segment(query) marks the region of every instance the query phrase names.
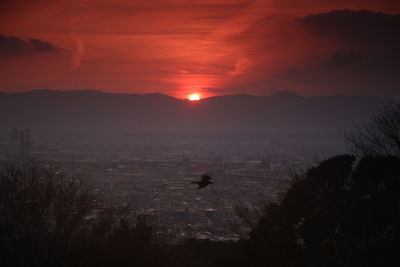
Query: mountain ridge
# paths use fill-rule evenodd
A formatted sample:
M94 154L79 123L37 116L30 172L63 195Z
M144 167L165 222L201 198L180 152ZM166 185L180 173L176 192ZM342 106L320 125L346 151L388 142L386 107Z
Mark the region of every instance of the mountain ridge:
M282 92L266 96L257 96L242 94L208 97L194 103L186 100L172 97L161 93L145 94L115 94L93 90L73 91L37 90L23 93L7 94L0 94L0 131L7 131L11 128L16 127L23 128L28 127L39 133L63 132L104 133L185 132L219 132L279 133L333 133L350 126L355 122L360 121L367 118L385 102L384 98L368 96L332 96L306 97L287 92Z
M145 96L158 95L165 96L181 100L187 100L183 99L159 92L154 92L141 94L137 93L112 92L108 92L100 90L94 89L70 90L41 89L34 89L26 91L18 92L10 92L0 91L0 94L7 95L26 95L42 93L63 94L72 94L87 93L107 95L122 95ZM241 93L221 95L217 95L204 98L202 100L210 98L229 97L241 96L258 97L279 97L277 96L300 98L309 98L332 97L364 97L379 98L383 98L383 97L368 95L347 95L339 94L325 95L307 96L303 96L299 94L289 91L284 90L272 93L268 95L254 95L245 93Z

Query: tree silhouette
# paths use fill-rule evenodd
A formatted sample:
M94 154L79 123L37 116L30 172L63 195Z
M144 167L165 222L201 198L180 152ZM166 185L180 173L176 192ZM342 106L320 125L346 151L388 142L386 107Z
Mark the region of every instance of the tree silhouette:
M376 155L387 155L400 156L400 104L396 103L388 103L380 111L372 115L371 119L360 125L355 125L353 131L345 135L346 141L352 151L359 156Z
M396 157L365 157L354 167L355 158L349 154L332 158L323 162L318 166L310 169L294 184L280 204L272 204L267 207L266 212L252 232L244 250L248 253L245 259L248 266L262 266L266 265L275 266L397 266L400 262L396 250L400 245L400 202L398 196L400 192L400 159Z
M5 262L3 266L65 266L76 263L82 257L84 252L85 218L93 207L93 198L88 189L77 181L66 180L51 169L44 169L32 164L23 166L9 165L4 167L0 173L0 246L1 260Z
M146 218L135 213L130 205L118 207L108 207L96 200L91 192L90 188L77 181L65 178L53 170L36 164L20 165L11 164L0 169L0 266L108 266L116 264L120 266L147 266L152 260L151 253L152 229L147 223Z

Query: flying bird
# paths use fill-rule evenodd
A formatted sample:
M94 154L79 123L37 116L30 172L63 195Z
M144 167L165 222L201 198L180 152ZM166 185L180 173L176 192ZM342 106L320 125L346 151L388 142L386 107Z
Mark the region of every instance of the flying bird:
M201 181L195 181L190 183L195 184L199 185L198 186L198 189L203 188L209 185L209 184L213 184L212 179L209 175L205 174L200 178L202 178Z

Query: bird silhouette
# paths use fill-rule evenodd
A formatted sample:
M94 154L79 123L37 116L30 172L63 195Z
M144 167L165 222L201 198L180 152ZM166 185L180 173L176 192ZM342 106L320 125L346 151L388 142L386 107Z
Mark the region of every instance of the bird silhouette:
M195 184L199 185L198 186L198 189L203 188L209 185L209 184L213 184L212 179L209 175L205 174L200 178L202 178L201 181L195 181L190 183Z

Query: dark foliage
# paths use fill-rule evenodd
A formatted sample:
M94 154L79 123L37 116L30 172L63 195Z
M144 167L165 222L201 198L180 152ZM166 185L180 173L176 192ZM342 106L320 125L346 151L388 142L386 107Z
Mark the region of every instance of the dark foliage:
M105 207L96 201L88 187L78 181L66 179L52 170L33 165L13 165L5 166L0 173L0 266L111 266L117 264L117 266L132 266L132 262L141 266L145 266L151 257L149 248L152 236L151 227L146 224L145 218L134 214L130 207Z
M91 211L93 199L89 191L78 182L64 180L54 172L50 170L41 169L34 165L22 166L9 165L0 172L0 259L3 263L2 266L65 266L76 263L83 255L86 247L85 238L86 233L85 216Z
M266 215L261 218L256 228L252 231L251 236L246 245L247 252L246 261L251 266L328 266L398 266L400 259L396 251L400 244L400 201L399 197L400 189L400 159L395 157L367 157L362 159L353 170L354 156L345 155L332 158L323 162L317 167L312 168L299 180L291 188L281 203L267 206Z

